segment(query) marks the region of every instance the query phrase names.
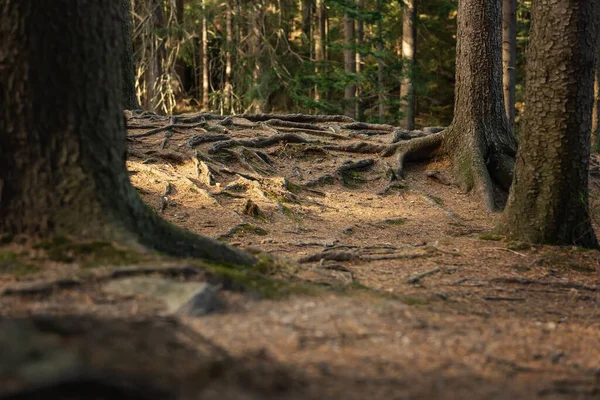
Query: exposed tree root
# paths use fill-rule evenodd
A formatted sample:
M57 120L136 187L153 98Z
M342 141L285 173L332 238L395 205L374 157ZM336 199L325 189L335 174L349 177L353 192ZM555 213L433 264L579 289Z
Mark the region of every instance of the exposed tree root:
M342 122L354 122L354 119L341 115L316 115L294 114L241 114L234 117L243 118L255 122L260 122L275 119L292 122L311 123Z
M367 123L357 122L349 124L343 125L342 124L341 128L349 130L356 130L379 131L383 131L387 133L394 131L395 127L391 125L379 124L373 124Z
M195 135L188 139L187 143L189 147L194 147L201 144L206 143L231 140L229 136L220 134L208 134L206 135Z
M260 138L248 140L229 140L215 143L208 151L209 154L213 154L218 152L223 149L235 146L242 146L254 148L264 148L281 142L296 143L310 143L310 141L295 134L286 133L284 134L278 134L265 138Z

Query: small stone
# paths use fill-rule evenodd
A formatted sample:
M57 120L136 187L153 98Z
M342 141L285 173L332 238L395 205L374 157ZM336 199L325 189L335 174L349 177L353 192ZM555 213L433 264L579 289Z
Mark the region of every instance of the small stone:
M354 228L350 226L351 227L347 227L343 229L343 232L347 234L352 233L354 232Z
M272 238L266 238L261 241L261 244L267 244L274 243L274 239Z
M178 282L161 278L135 277L112 281L103 286L104 291L110 293L125 296L142 296L156 299L165 304L168 313L197 317L224 309L224 304L218 294L219 290L216 286L203 282Z

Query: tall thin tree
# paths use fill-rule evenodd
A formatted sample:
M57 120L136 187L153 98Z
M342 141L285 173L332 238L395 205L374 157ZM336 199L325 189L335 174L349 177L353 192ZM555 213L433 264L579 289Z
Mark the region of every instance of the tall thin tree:
M355 103L356 99L356 86L355 82L356 66L356 56L355 52L356 48L354 22L354 20L349 9L354 7L355 3L352 0L345 6L349 8L345 11L343 19L344 33L344 68L349 80L345 88L344 97L344 114L352 118L356 118L356 107Z
M517 0L503 0L502 21L503 42L502 46L503 50L503 82L505 106L508 120L509 128L512 132L515 118L515 101L516 79L516 46L517 24Z
M403 115L401 126L410 130L414 129L415 117L415 103L414 78L416 59L416 32L417 0L404 0L402 38L402 48L403 74L402 74L400 95L402 103L401 111Z

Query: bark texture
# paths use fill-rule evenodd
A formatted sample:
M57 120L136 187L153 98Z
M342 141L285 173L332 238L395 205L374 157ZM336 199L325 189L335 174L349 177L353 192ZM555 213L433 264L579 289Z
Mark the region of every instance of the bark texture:
M508 237L533 243L574 244L589 247L599 247L592 227L588 211L588 178L595 56L598 34L600 4L594 1L578 0L559 1L555 0L538 0L533 2L531 35L527 66L525 119L523 124L514 182L509 198L504 220L504 229Z
M517 8L517 0L503 0L502 35L503 65L503 75L504 97L509 128L512 132L515 116L515 100L516 78L516 44L517 22L516 14Z
M501 32L501 4L494 0L462 0L459 4L456 67L456 76L454 118L450 127L441 133L410 141L397 149L401 168L405 160L425 158L441 154L448 154L452 160L455 176L460 187L466 191L477 190L490 210L494 210L501 206L494 200L494 186L507 190L511 185L516 149L516 140L508 128L504 106L502 85Z
M596 61L595 70L594 93L593 117L592 124L592 142L594 151L600 151L600 37L596 47Z
M401 126L409 130L414 130L415 106L415 97L413 81L414 79L414 70L416 58L416 0L404 0L404 4L402 24L403 25L402 46L401 50L404 69L400 87L401 107L401 111L403 114L403 118L401 122Z
M39 237L67 235L82 239L114 240L130 246L143 245L173 255L197 257L250 265L255 259L222 243L177 229L160 218L142 203L130 182L125 165L126 148L121 96L122 87L121 56L123 47L121 31L122 16L120 8L107 7L104 0L92 0L39 2L34 0L6 0L0 6L0 64L4 66L0 79L0 166L0 234L23 234Z
M139 105L136 94L133 54L133 49L131 33L131 5L130 0L121 0L123 22L121 26L122 37L122 41L124 45L122 55L122 72L123 76L122 93L122 99L124 108L130 110L139 109Z
M354 25L354 20L348 13L344 13L344 43L345 47L344 54L344 62L345 72L349 75L350 80L345 89L344 101L345 101L344 114L352 118L356 118L356 107L355 103L356 97L356 88L354 75L356 72L355 38Z

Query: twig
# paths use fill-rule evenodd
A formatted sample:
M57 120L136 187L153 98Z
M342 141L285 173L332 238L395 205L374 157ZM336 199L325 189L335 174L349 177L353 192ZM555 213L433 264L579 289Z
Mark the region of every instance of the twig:
M492 249L496 250L505 251L518 255L522 257L527 257L527 255L518 252L507 248L497 247L493 247Z
M527 300L525 298L507 297L486 296L485 297L484 295L483 299L489 301L523 301Z
M407 283L411 284L415 284L422 280L424 278L431 275L441 272L441 268L434 268L434 269L423 272L412 277L407 280Z

